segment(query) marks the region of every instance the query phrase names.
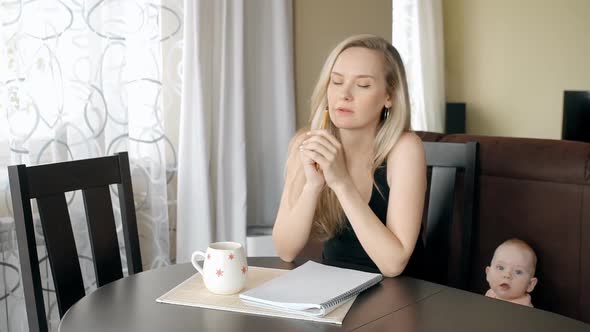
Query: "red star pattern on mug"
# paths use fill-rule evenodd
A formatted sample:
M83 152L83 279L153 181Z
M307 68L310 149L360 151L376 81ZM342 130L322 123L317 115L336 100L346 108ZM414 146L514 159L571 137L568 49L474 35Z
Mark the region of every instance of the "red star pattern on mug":
M207 259L210 260L211 259L211 255L209 254L207 254Z
M230 254L229 257L230 260L233 260L235 256L232 254Z
M247 268L248 267L244 266L241 268L242 273L245 274L246 274Z
M217 269L216 274L218 277L222 277L223 275L223 271L221 269Z

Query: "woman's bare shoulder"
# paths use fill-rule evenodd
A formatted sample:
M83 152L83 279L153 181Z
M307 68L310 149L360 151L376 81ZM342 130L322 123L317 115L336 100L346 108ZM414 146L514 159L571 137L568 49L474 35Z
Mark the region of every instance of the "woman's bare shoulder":
M392 185L393 178L406 177L411 174L421 174L426 172L426 161L424 149L422 141L414 132L405 132L400 137L393 149L389 154L387 158L387 179L390 186Z
M424 150L423 143L419 136L412 132L405 132L399 137L398 141L388 156L388 162L390 161L394 163L397 160L407 160L408 158L415 159L424 159Z

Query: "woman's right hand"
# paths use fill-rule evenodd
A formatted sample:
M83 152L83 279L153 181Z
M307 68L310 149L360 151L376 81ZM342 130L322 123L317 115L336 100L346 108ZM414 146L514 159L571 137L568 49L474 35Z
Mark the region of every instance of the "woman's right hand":
M302 149L300 145L299 150L299 158L303 166L304 173L306 178L306 186L314 188L318 190L321 190L325 184L325 179L323 173L319 167L311 158L307 156L303 149Z

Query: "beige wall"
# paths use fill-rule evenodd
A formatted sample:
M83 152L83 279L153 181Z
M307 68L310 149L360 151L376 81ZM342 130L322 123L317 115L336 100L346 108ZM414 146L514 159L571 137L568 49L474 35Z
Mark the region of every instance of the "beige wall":
M446 87L447 100L467 102L467 132L476 134L548 138L561 138L563 90L590 90L590 0L443 0L444 20ZM332 48L341 40L350 35L360 33L374 33L391 40L391 0L294 0L294 29L297 126L302 128L308 120L310 95L324 60Z
M295 73L296 91L297 127L305 126L309 117L309 102L314 85L322 65L329 53L340 41L353 34L368 33L379 35L391 41L391 0L293 0L294 18Z
M447 101L466 101L468 110L466 127L469 133L507 136L561 138L563 90L590 90L590 0L443 0L445 45L446 83Z

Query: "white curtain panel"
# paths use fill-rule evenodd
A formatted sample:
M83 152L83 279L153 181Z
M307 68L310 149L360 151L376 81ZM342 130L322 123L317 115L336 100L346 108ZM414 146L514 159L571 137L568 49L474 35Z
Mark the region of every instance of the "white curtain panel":
M295 129L294 90L292 63L292 2L287 0L202 0L198 1L185 1L184 16L184 59L179 151L178 180L177 262L188 262L193 251L206 249L208 244L215 241L236 241L245 244L247 224L273 224L280 197L284 165L289 140Z
M422 130L438 132L444 132L445 110L444 62L443 20L442 7L442 0L392 0L392 42L400 53L404 62L409 85L412 111L412 129L417 130Z

